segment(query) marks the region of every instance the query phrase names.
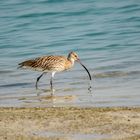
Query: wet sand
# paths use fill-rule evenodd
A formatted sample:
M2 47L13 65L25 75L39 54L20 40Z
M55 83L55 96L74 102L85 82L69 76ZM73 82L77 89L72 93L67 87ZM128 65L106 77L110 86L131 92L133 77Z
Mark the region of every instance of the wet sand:
M129 140L136 140L140 139L140 107L134 108L123 108L119 107L115 108L75 108L69 107L47 108L4 108L0 107L0 139L3 140L42 140L86 140L92 140L90 139L99 140L120 140L124 139Z

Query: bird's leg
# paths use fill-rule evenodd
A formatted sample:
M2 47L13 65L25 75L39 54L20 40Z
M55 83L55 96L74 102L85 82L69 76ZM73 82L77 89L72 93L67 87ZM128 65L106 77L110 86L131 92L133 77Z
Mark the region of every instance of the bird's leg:
M51 79L50 80L51 90L53 90L53 80L55 73L56 72L52 72Z
M38 87L38 83L40 79L45 73L43 73L37 78L36 83L36 90Z
M53 85L52 84L53 78L51 77L50 83L51 87L51 91L53 89Z

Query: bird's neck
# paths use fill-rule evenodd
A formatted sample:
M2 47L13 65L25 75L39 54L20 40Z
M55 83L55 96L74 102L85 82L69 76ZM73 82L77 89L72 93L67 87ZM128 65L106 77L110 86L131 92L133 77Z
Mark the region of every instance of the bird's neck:
M73 58L69 57L67 58L68 60L71 64L73 67L75 60Z
M67 60L65 66L65 70L70 69L74 64L74 60L72 59L67 58Z

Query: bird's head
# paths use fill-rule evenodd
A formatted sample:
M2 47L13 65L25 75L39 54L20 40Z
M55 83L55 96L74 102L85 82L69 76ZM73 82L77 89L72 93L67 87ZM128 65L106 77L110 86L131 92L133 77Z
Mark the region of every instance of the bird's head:
M78 56L75 52L70 52L68 56L68 60L70 60L74 65L74 61L76 61L82 65L87 72L89 76L90 81L92 79L90 74L88 70L81 62Z
M74 52L70 52L68 56L68 59L74 62L75 61L79 61L79 59L78 55Z

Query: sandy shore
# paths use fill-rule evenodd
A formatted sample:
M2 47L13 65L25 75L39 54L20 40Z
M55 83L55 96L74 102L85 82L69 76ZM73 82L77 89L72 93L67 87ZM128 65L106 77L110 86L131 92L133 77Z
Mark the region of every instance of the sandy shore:
M71 108L67 107L65 108L0 108L0 139L3 140L30 140L28 139L35 140L89 140L93 139L104 140L118 140L122 139L131 140L136 140L140 139L140 108Z

